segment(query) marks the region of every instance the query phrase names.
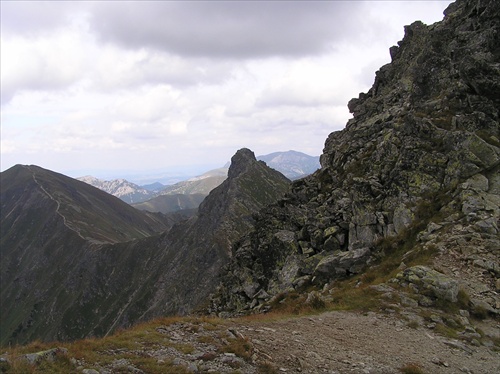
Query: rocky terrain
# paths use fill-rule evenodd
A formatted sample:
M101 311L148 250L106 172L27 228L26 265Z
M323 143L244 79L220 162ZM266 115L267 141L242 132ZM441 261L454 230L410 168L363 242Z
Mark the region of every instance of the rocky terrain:
M348 103L353 116L344 130L329 134L321 159L321 169L311 176L295 182L285 198L260 212L253 232L241 239L233 249L233 260L222 280L209 311L229 315L267 310L278 296L313 285L321 289L339 280L361 274L369 269L381 269L372 277L388 282L388 287L405 288L422 305L434 305L440 298L456 303L459 292L467 295L473 307L494 316L500 314L500 262L499 220L500 216L500 131L499 7L495 1L470 1L460 0L446 8L444 21L428 26L418 21L406 27L404 39L391 49L392 62L378 70L373 88Z
M264 319L222 320L214 318L166 318L144 324L103 339L54 344L37 344L12 350L0 357L0 368L7 372L77 372L88 374L129 372L137 373L354 373L388 374L393 373L458 373L491 374L500 371L500 354L485 345L470 345L454 338L445 337L424 326L416 326L391 313L328 312L323 314L289 318L278 316ZM480 324L487 343L489 337L499 339L499 328L490 322Z

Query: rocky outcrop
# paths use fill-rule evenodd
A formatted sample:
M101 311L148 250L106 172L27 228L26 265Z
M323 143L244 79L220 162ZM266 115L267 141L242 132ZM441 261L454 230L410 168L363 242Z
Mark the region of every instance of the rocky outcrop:
M428 26L418 21L406 27L404 39L390 49L392 61L377 72L373 88L347 104L353 115L343 130L329 134L321 159L321 169L311 176L293 183L291 192L278 203L261 211L253 232L234 246L234 258L214 297L211 311L235 313L257 309L276 294L312 283L321 286L333 280L359 273L387 254L384 244L392 241L406 252L436 251L435 265L470 293L471 299L488 303L491 313L498 313L500 305L495 283L497 279L500 254L499 221L500 128L499 124L500 90L499 46L500 42L499 8L495 1L459 0L446 9L444 21Z
M288 189L290 181L280 173L266 166L264 162L257 161L253 152L247 149L241 149L232 158L227 178L221 185L214 189L200 205L197 217L176 226L162 236L160 246L162 252L158 261L162 264L153 278L156 280L150 292L147 310L143 311L141 319L170 314L188 314L206 302L209 294L214 291L218 281L219 273L232 256L231 249L237 239L248 233L253 226L254 220L253 215L264 206L279 199Z
M425 266L417 266L406 269L397 275L397 279L406 286L410 285L417 294L423 294L428 291L429 296L453 302L457 302L459 289L458 281Z

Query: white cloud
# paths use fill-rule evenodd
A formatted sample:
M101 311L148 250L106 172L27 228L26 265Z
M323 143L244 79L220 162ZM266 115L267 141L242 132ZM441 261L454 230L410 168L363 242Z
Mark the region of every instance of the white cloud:
M168 168L178 164L224 164L239 147L250 147L257 154L293 149L319 155L328 134L343 127L349 117L347 101L372 86L375 70L390 60L388 49L403 37L403 25L419 18L439 20L447 2L250 2L2 2L1 22L2 170L16 163L37 163L60 171L87 168Z
M103 40L115 42L125 47L133 49L144 46L184 56L192 56L216 58L249 58L275 56L298 56L316 54L324 50L333 40L340 40L356 28L356 24L362 21L360 13L361 3L356 3L313 1L281 1L267 2L245 1L211 1L209 2L148 2L146 7L143 2L104 2L95 7L92 20L93 25Z

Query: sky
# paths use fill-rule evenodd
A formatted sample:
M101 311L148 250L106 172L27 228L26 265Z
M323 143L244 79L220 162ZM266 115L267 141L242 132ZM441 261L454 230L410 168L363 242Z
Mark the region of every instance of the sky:
M450 1L119 1L2 1L1 5L1 171L17 164L33 164L74 177L89 175L112 178L149 172L189 170L192 174L223 166L239 148L247 147L259 156L279 151L295 150L316 156L321 155L328 133L343 129L350 116L346 102L371 88L377 70L390 61L389 48L404 37L404 26L418 20L431 24L441 20Z

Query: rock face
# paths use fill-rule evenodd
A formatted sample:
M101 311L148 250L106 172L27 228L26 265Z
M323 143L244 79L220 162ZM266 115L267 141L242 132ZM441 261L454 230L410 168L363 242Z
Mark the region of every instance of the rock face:
M215 288L218 271L230 258L230 249L236 238L248 232L253 222L252 214L264 205L276 200L288 189L290 180L255 159L251 150L239 150L233 158L228 179L210 193L201 205L196 217L175 224L161 221L165 217L139 211L120 200L82 182L36 167L17 166L2 173L1 248L1 304L0 336L2 344L21 343L36 339L49 340L63 340L106 335L118 327L127 326L150 317L169 314L184 314L199 306Z
M310 281L319 285L360 272L385 255L382 243L394 240L409 252L437 250L436 265L470 294L472 300L479 299L488 304L491 312L498 313L500 305L495 283L499 276L500 241L499 236L500 200L500 130L499 119L500 97L500 24L500 9L496 0L479 1L460 0L446 8L444 21L428 26L418 21L406 27L404 39L390 49L392 61L377 72L373 88L350 101L348 106L353 115L345 129L329 135L321 158L321 169L311 176L293 183L291 192L278 203L261 211L253 232L241 240L233 250L234 258L213 299L212 311L235 313L257 309L268 299L281 292L299 287Z

